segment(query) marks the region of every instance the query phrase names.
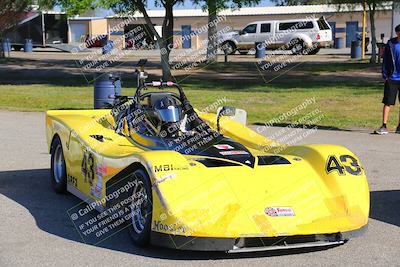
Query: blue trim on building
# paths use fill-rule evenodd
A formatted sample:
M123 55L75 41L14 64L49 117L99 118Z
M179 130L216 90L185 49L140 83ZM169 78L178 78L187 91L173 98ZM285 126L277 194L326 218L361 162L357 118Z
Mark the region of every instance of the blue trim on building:
M182 31L173 31L173 35L182 35ZM192 31L189 33L192 34L198 35L194 33L196 32Z
M346 28L336 28L336 33L345 33L346 32Z
M114 32L110 32L110 35L124 35L124 31L116 31Z

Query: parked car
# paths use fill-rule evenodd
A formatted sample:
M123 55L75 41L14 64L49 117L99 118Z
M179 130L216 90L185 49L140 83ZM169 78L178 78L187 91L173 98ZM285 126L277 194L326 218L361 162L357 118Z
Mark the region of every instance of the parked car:
M88 36L90 35L88 33L85 38L85 43L87 48L95 48L102 47L106 45L108 41L108 36L106 35L100 35L92 37Z
M293 54L316 54L321 48L330 46L333 44L331 28L324 17L318 18L313 18L289 20L271 21L258 21L250 23L242 30L238 32L230 32L220 35L219 43L221 44L221 48L225 53L234 54L237 50L241 54L247 54L250 49L254 48L256 42L260 42L265 43L267 49L278 49L291 50Z

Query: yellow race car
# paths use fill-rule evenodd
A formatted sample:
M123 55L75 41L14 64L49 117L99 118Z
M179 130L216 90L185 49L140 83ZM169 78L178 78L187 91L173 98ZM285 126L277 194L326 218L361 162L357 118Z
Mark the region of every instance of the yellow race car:
M333 145L284 146L266 138L231 118L235 113L235 109L224 107L217 115L198 111L192 107L180 86L172 82L142 82L133 97L116 95L112 109L86 110L53 110L46 113L46 134L51 160L52 188L59 193L70 192L88 204L70 214L78 231L95 234L100 239L115 226L127 227L134 242L138 245L150 244L185 250L206 250L236 252L344 244L349 238L360 234L367 227L370 206L368 185L364 170L356 156L346 148ZM80 224L74 222L92 210L97 210L96 216Z

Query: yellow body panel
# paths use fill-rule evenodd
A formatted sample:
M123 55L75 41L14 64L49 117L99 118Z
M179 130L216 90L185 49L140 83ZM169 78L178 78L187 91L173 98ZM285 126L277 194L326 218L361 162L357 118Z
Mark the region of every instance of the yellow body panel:
M257 166L257 161L254 167L244 166L209 168L194 160L197 156L185 156L173 151L151 151L134 145L126 138L115 133L112 127L114 123L109 110L80 110L78 111L48 111L46 119L46 131L49 149L53 138L56 134L61 137L67 168L68 176L76 178L77 184L68 182L69 187L74 187L86 197L96 201L106 196L106 182L128 166L135 162L141 164L149 175L153 188L153 207L152 230L157 232L200 237L230 237L257 236L268 237L277 236L333 233L350 231L359 229L368 223L369 209L369 192L364 170L358 175L335 172L326 173L327 159L332 156L350 155L359 161L350 151L342 147L330 145L312 145L292 147L281 147L279 155L285 157L292 164L284 165ZM270 155L279 145L267 139L248 128L226 118L221 118L221 133L246 146L253 155ZM101 172L96 171L92 181L87 181L81 170L82 161L86 154L93 154L95 164ZM293 209L294 215L273 217L266 215L266 208L287 207ZM211 127L215 127L215 114L200 114L201 118L207 122ZM106 141L100 142L90 135L103 135ZM175 166L171 168L162 168L163 165ZM351 167L350 163L344 162L343 165Z

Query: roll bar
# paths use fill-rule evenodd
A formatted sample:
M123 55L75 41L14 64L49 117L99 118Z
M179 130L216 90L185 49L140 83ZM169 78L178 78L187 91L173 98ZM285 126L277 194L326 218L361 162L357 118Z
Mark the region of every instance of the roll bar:
M163 88L170 87L174 87L178 89L179 93L180 100L183 105L184 110L188 110L192 108L186 96L183 91L182 87L178 84L174 82L170 81L165 82L161 81L151 81L153 82L148 82L144 83L137 88L134 98L136 104L139 109L140 107L140 100L141 92L149 87L155 87L160 89L161 91Z

